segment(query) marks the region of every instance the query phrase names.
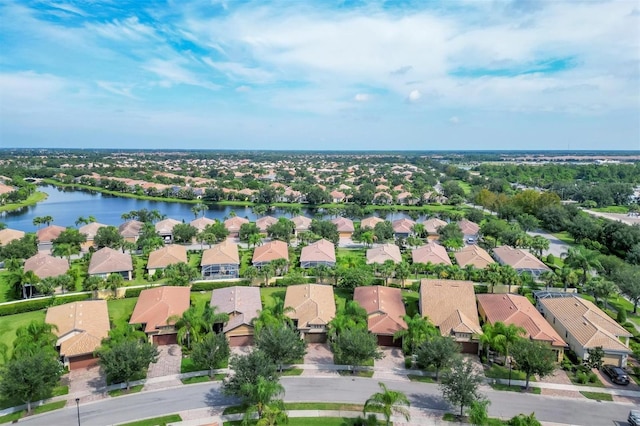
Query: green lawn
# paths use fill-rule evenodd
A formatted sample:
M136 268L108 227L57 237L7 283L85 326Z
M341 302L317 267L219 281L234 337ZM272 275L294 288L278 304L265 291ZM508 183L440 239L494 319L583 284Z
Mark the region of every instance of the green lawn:
M116 324L124 322L128 322L137 301L137 298L127 298L123 299L119 299L111 300L107 301L109 316L113 323Z
M324 417L322 418L289 418L287 425L291 426L347 426L353 424L353 420L348 418L330 417ZM226 426L236 426L243 425L243 421L233 421L231 422L224 422L223 425ZM257 424L257 421L252 421L247 424L253 425Z
M406 308L406 314L412 317L417 313L419 313L419 293L409 290L403 290L402 295Z
M282 371L281 376L300 376L303 372L304 370L300 368L290 368Z
M183 379L181 379L182 383L186 385L206 382L215 381L219 381L223 380L226 376L226 374L221 373L219 374L215 374L212 380L209 376L200 376Z
M108 394L112 397L115 397L125 395L127 395L140 392L143 388L143 385L137 385L135 386L131 386L129 390L124 389L117 389L109 391L108 390Z
M628 214L629 210L627 206L608 206L604 207L600 207L591 209L590 210L598 212L607 213L624 214Z
M485 369L485 376L489 378L509 379L509 368L495 364L488 369ZM513 369L511 372L511 380L526 380L525 373L521 371ZM530 377L530 381L536 381L534 377Z
M286 293L286 289L281 287L269 287L265 288L260 288L261 297L263 302L263 308L270 308L274 306L277 298L285 300L284 299Z
M412 381L427 383L435 383L435 382L434 378L430 377L431 376L414 375L408 375L408 378Z
M133 422L119 425L122 426L164 426L170 423L174 423L181 422L182 420L181 416L177 414L170 415L148 419Z
M369 378L373 377L374 371L361 370L355 371L355 373L351 373L353 372L349 370L340 370L339 369L338 374L342 376L359 377Z
M16 328L27 325L32 321L36 320L37 321L44 322L45 314L45 310L42 311L37 311L5 316L0 316L0 343L4 343L9 348L8 357L10 357L15 337Z
M600 401L613 401L612 395L607 393L597 392L580 391L581 394L585 397L589 399Z
M205 291L203 292L194 292L190 293L190 297L191 303L194 306L202 306L205 304L209 304L211 300L212 291Z
M552 233L552 235L561 241L564 242L569 245L574 246L575 244L573 237L571 237L567 231L564 231L560 232Z
M19 203L11 203L0 206L0 212L9 211L36 204L38 202L45 200L48 196L45 192L36 191L27 198L26 200Z
M66 405L66 401L60 401L42 405L38 407L33 408L32 414L40 414L55 410L62 408ZM18 423L19 419L25 416L27 410L20 410L22 411L15 412L11 414L0 417L0 424L12 422L13 423Z
M6 270L2 270L4 271L0 271L0 303L14 300L12 289L9 283L9 279L10 273Z
M495 390L504 391L519 392L523 392L523 388L520 386L511 385L511 386L503 384L495 383L497 384L491 384L490 386ZM533 394L537 394L537 395L541 394L541 388L535 387L530 387L528 391L526 392Z

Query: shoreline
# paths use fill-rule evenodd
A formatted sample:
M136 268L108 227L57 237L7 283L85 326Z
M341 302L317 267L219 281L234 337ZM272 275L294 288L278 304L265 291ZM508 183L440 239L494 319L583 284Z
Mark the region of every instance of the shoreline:
M49 195L41 191L37 191L30 195L27 199L20 203L13 203L5 205L0 206L0 212L6 212L15 210L19 210L19 209L37 204L39 202L46 200Z

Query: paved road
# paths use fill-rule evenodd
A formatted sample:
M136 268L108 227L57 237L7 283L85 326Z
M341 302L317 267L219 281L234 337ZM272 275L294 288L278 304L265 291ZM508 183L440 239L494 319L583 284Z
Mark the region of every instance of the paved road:
M531 236L542 236L549 240L550 244L549 249L544 251L543 255L553 254L556 257L561 257L562 254L567 252L570 246L566 243L560 240L551 234L540 230L530 231L527 233Z
M232 399L222 396L219 391L220 384L202 383L179 388L143 393L84 404L80 406L82 426L100 426L121 423L141 418L165 415L186 410L211 407L211 415L220 413L219 406L233 403ZM511 417L517 414L534 412L540 421L589 426L626 425L625 420L632 405L616 403L601 403L594 401L520 394L509 392L497 392L489 389L483 392L493 401L489 410L491 416ZM379 390L376 380L344 377L334 378L300 378L284 378L280 381L286 388L285 400L290 401L363 403L369 395ZM437 385L413 382L398 382L386 381L390 388L405 392L414 407L446 410L447 406L441 397L441 393ZM76 407L72 406L33 418L21 420L19 424L48 426L77 424Z

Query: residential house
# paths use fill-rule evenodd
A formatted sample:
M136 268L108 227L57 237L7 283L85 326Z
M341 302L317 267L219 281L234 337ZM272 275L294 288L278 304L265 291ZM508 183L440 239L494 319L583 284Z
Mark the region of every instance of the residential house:
M56 346L65 366L72 370L94 367L98 365L98 358L94 353L101 345L102 340L108 337L110 322L106 300L86 300L49 307L46 314L45 323L55 326L52 331L57 336Z
M239 257L238 246L230 240L226 240L204 251L202 256L201 263L202 279L219 279L238 278L240 262Z
M291 220L294 224L294 234L296 237L302 232L309 231L313 220L303 215L299 215L292 218Z
M527 272L532 274L536 279L543 273L551 270L545 264L528 251L521 249L514 248L509 246L503 245L493 249L494 256L499 263L503 265L507 265L511 266L519 273Z
M51 250L53 245L53 241L58 238L61 233L67 229L61 226L55 225L50 225L43 228L39 229L36 233L38 244L38 250L43 251L47 250Z
M507 325L513 325L524 328L525 332L524 337L537 341L548 343L555 353L558 362L562 361L566 343L544 318L531 302L524 296L512 294L477 294L479 316L484 322L490 324L501 322Z
M118 230L120 234L126 242L130 242L135 243L139 237L144 224L143 222L135 220L131 220L119 225Z
M393 339L394 334L401 330L407 329L407 325L403 318L406 314L405 306L402 297L401 290L397 288L378 286L355 287L353 299L367 311L368 319L368 328L371 333L376 335L379 345L384 346L391 346L402 347L402 339Z
M289 260L288 253L288 247L286 243L278 240L274 240L257 247L254 250L252 261L253 266L260 268L263 266L268 264L274 260L281 259Z
M402 262L402 258L399 247L396 245L391 243L387 243L367 250L366 253L367 264L383 264L385 261L390 260L397 264Z
M267 229L272 225L277 223L278 219L272 216L265 216L256 220L256 225L262 234L266 235L267 233Z
M458 226L462 232L464 241L470 243L475 243L478 239L480 231L480 226L477 224L466 219L463 219L457 222Z
M157 222L155 225L155 229L158 234L163 238L165 244L171 244L173 241L173 228L177 225L183 223L179 221L171 218L167 218Z
M421 315L428 318L439 330L443 336L452 336L460 344L462 352L477 354L479 346L479 336L482 332L479 322L473 282L467 281L422 279L420 288L419 301L419 307Z
M347 218L342 217L338 217L330 221L337 226L338 233L340 238L348 238L350 239L355 229L354 226L353 221Z
M377 217L373 216L374 217L370 217L362 219L360 224L360 228L362 229L366 229L368 228L372 230L375 229L375 225L379 223L383 223L385 221L381 218Z
M59 276L65 274L70 268L68 260L65 258L55 257L44 252L40 252L24 261L23 271L26 272L31 271L40 279Z
M465 268L468 264L478 269L483 269L490 264L495 263L494 259L482 248L476 245L469 245L458 251L454 252L454 256L458 265L462 268Z
M149 277L154 276L157 270L163 270L170 265L181 263L188 263L187 251L185 246L171 244L173 245L168 245L155 250L149 254L147 267Z
M95 237L99 229L108 225L95 222L91 222L80 227L78 231L86 236L86 241L81 245L82 251L87 252L91 247L95 247L94 242Z
M164 286L143 290L140 294L128 324L141 324L143 330L153 344L160 345L174 344L177 343L177 331L174 325L176 317L181 317L190 305L190 291L189 287L176 286Z
M412 256L413 264L426 264L430 263L435 265L437 264L450 265L452 264L448 254L445 248L434 241L432 241L424 245L413 250L412 251Z
M335 317L336 310L333 287L331 285L311 284L305 284L301 285L295 285L287 287L284 304L286 308L293 309L285 314L294 320L294 325L299 331L303 339L310 343L321 343L326 342L329 322Z
M396 220L392 222L393 230L396 238L406 238L413 234L413 227L415 224L415 222L409 219L403 218L402 219Z
M229 238L239 238L239 231L242 225L249 222L249 220L245 218L235 216L228 219L224 221L224 225L229 232Z
M322 265L329 267L334 267L336 263L335 245L326 239L322 239L302 248L300 258L300 264L301 268L313 268Z
M15 240L21 239L26 235L25 232L8 228L0 230L0 247L6 245Z
M448 223L438 218L431 218L424 221L423 225L427 234L427 239L434 240L439 238L439 229L447 225Z
M200 217L196 219L195 219L190 222L190 225L197 229L198 232L203 232L206 227L206 226L215 224L216 222L215 220L205 217Z
M346 199L346 194L340 191L336 190L330 192L330 196L332 200L333 203L341 203L345 201Z
M401 205L411 205L415 204L415 198L414 198L412 193L405 191L400 193L399 193L396 198L397 199L397 203Z
M561 337L565 340L569 347L580 359L588 359L588 350L598 347L602 347L604 354L604 363L624 367L627 363L628 355L632 352L629 348L629 339L632 335L593 303L579 297L564 297L539 299L537 307L543 316Z
M133 269L131 255L108 247L105 247L92 254L88 270L88 275L106 278L113 273L121 274L125 280L131 280Z
M258 287L236 286L232 287L221 288L213 290L210 304L218 313L225 313L229 315L229 320L223 325L222 330L232 347L241 346L252 345L254 336L254 328L252 320L257 317L262 309L260 290Z

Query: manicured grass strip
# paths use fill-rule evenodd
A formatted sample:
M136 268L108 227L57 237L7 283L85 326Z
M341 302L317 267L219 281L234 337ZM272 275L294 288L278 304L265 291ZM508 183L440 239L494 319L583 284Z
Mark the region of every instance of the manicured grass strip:
M361 371L363 370L356 371L352 375L352 371L348 370L340 370L339 369L338 374L342 376L347 376L358 377L371 378L375 372L371 371Z
M64 386L60 385L61 386L56 386L52 391L51 397L52 396L53 397L57 396L66 395L69 393L69 387L65 385Z
M66 401L58 401L51 403L42 405L33 409L31 414L40 414L55 410L62 408L66 405ZM12 422L18 422L18 420L24 417L26 413L26 410L20 410L22 411L15 412L11 414L0 417L0 424Z
M415 375L408 375L408 378L412 381L427 383L436 383L434 379L435 378L433 378L429 376Z
M16 335L15 334L17 328L28 325L32 321L44 322L45 314L44 310L40 311L26 312L24 313L4 316L0 316L0 343L4 343L9 349L6 357L11 358L11 353Z
M573 246L576 244L574 240L567 231L561 231L563 232L559 232L553 233L551 234L559 240L571 246Z
M13 210L21 208L26 206L30 206L44 200L48 197L48 194L38 191L32 194L25 200L19 203L15 203L5 204L0 207L0 212Z
M114 397L131 394L140 392L142 390L143 386L144 385L135 385L137 386L132 386L128 391L125 389L117 389L109 391L107 392L110 396Z
M332 403L328 402L324 403L310 402L298 402L294 403L285 403L285 410L331 410L354 411L362 411L364 405L358 404ZM230 406L225 408L222 415L244 413L247 408L243 405L238 405L236 406Z
M223 380L226 376L226 374L215 374L212 380L209 376L200 376L183 379L181 379L182 383L186 385L206 382L213 381L218 381Z
M568 373L567 375L572 383L573 384L578 386L599 387L603 388L606 386L596 377L596 382L592 382L582 383L577 380L576 374L572 373Z
M494 390L503 391L520 392L518 393L524 392L524 389L520 386L511 385L511 386L503 384L495 383L497 384L492 384L490 385ZM538 395L541 394L541 388L535 387L530 387L527 393L536 394Z
M289 418L287 425L292 426L347 426L354 423L351 423L352 419L333 417L324 417L322 418ZM243 425L243 421L229 421L222 424L225 426L239 426ZM249 425L253 425L257 424L257 420L248 422Z
M281 374L281 376L300 376L304 370L299 368L292 368L284 370Z
M509 379L509 368L495 364L490 367L490 368L485 370L485 376L489 378ZM525 373L518 370L511 370L511 380L525 380L526 378ZM535 377L531 377L529 381L535 381Z
M601 401L613 401L612 395L607 393L597 392L580 391L581 394L585 397L589 399Z
M182 422L182 418L177 414L170 415L148 419L133 422L119 425L122 426L165 426L170 423Z
M598 212L607 213L623 214L627 214L629 211L628 207L624 206L607 206L605 207L598 207L590 209L590 210Z

